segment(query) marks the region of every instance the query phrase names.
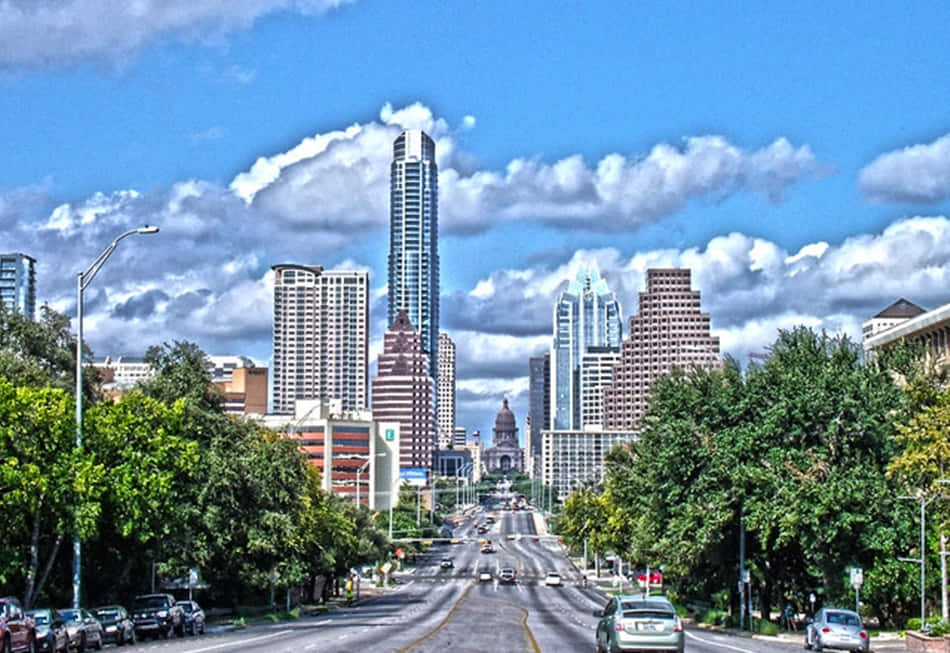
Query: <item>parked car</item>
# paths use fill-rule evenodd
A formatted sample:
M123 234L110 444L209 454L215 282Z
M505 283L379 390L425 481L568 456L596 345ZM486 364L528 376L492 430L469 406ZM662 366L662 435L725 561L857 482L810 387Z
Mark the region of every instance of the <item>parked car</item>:
M556 572L551 571L547 574L544 581L545 585L550 586L562 586L562 581L561 576Z
M868 632L864 629L860 616L855 612L850 610L831 608L821 608L813 619L809 619L806 626L804 645L806 649L814 649L820 651L827 648L850 650L868 652L870 639Z
M507 567L500 569L499 578L500 582L506 584L514 584L516 581L516 573L514 568Z
M203 634L205 629L205 614L203 610L197 602L192 600L185 600L177 602L182 608L184 619L184 630L192 635Z
M35 627L36 649L41 652L58 653L69 653L69 638L65 622L55 609L35 609L26 614L33 620Z
M92 646L99 650L103 648L104 633L101 623L85 608L75 609L69 608L59 610L61 617L65 621L71 647L81 652L85 652Z
M639 595L618 595L610 599L603 610L593 612L599 619L595 634L596 640L596 652L601 653L621 650L660 649L682 652L684 648L684 634L682 622L670 601L665 596L647 596Z
M93 612L104 628L104 638L106 642L114 643L120 646L135 643L135 634L134 623L125 608L119 605L109 605L95 608Z
M184 618L183 611L171 594L157 593L137 596L134 600L132 610L134 629L137 637L150 636L160 636L167 638L173 632L180 636L184 636Z
M5 652L16 653L23 651L31 651L35 644L36 633L33 620L25 614L19 601L14 597L0 598L0 644Z

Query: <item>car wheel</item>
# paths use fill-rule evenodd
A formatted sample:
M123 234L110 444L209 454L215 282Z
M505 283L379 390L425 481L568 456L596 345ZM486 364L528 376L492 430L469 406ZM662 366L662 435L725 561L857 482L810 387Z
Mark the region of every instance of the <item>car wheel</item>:
M814 650L820 653L823 651L823 645L820 636L816 636L816 638L814 644Z
M810 642L809 637L807 630L806 631L804 635L804 641L803 645L804 649L809 650L811 650L812 646Z
M29 643L29 647L28 649L29 653L37 653L37 648L35 636L34 636L30 638Z
M199 634L202 635L204 634L205 630L205 626L203 622L202 622L199 629Z
M3 641L3 653L11 653L11 645L8 637L5 637Z
M85 633L83 633L80 640L79 653L85 653L87 650L87 644L86 637Z
M179 637L184 637L185 633L185 625L181 622L175 629L176 635Z

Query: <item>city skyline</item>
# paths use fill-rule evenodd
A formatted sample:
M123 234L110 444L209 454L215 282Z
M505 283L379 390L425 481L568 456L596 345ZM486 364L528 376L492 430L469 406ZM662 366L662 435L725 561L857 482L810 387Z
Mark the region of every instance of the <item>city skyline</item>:
M85 297L85 338L96 356L142 355L148 345L186 339L211 355L244 355L269 365L272 329L273 265L288 261L368 272L370 279L370 366L374 369L387 325L387 260L392 143L404 129L423 129L435 142L439 178L440 328L457 343L457 424L487 434L505 396L519 420L527 414L529 357L542 355L551 345L551 307L581 266L596 265L623 306L625 330L648 268L688 267L723 352L744 361L774 341L778 330L800 324L861 339L861 323L902 297L928 310L950 302L950 123L945 116L950 90L943 82L947 45L927 35L950 19L946 4L881 2L859 14L813 1L775 6L738 5L708 11L687 2L585 5L486 2L472 7L425 1L411 4L314 0L289 7L277 0L231 6L198 0L184 13L175 3L144 6L145 16L112 6L68 0L50 11L0 9L0 135L6 147L0 161L0 243L36 259L37 301L74 318L76 276L119 232L148 223L162 228L154 237L125 240ZM421 56L398 54L407 33L414 33Z

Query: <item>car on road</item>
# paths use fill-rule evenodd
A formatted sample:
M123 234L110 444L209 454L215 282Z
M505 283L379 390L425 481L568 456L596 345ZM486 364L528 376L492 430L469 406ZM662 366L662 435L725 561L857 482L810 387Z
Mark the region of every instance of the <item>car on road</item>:
M184 600L177 603L182 608L184 619L184 630L192 635L199 635L204 633L205 629L205 614L203 610L197 602L193 600Z
M24 651L31 651L35 644L36 635L34 622L23 610L19 600L14 597L0 598L0 644L4 652L17 653Z
M514 568L507 567L500 569L499 578L500 582L504 584L514 584L516 581L516 573Z
M596 639L596 652L603 653L630 650L664 650L682 653L684 649L684 632L682 622L670 600L664 596L647 596L639 595L618 595L611 598L603 610L595 611L593 615L599 617L595 635Z
M440 561L439 565L441 569L452 569L454 566L454 561L450 558L444 558Z
M485 525L481 525L477 527L477 533L479 534L483 534L487 533L488 529Z
M81 652L87 651L91 646L100 651L104 643L104 631L102 625L89 610L82 608L77 609L69 608L59 610L60 617L65 621L70 643L70 647Z
M108 605L96 608L92 611L102 625L104 632L104 641L108 643L114 643L119 646L135 643L135 635L134 622L125 608L120 605Z
M487 569L483 569L479 574L478 578L480 582L489 582L493 580L493 577L491 571Z
M38 652L49 653L69 653L69 638L65 622L56 610L45 608L32 610L26 613L33 620L35 627L36 648Z
M562 586L562 580L560 574L552 571L547 573L544 580L544 584L548 586Z
M132 610L135 632L137 637L148 636L161 636L167 639L173 632L180 636L184 636L184 618L183 611L171 594L156 593L137 596L134 600Z
M494 552L494 548L490 542L482 546L481 551L481 553L485 554L489 554Z
M806 624L804 648L820 651L827 648L868 652L869 648L869 635L857 613L851 610L832 608L823 608Z

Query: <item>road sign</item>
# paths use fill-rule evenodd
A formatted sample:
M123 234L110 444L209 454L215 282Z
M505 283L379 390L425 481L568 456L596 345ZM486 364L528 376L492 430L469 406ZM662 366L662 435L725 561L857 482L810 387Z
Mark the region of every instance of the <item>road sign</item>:
M850 573L850 585L856 589L859 588L863 585L863 569L859 567L851 567L849 571Z
M412 486L425 487L427 480L426 468L400 468L400 479L404 482Z
M393 441L394 439L395 433L394 429L388 428L386 429L385 430L385 440L388 441Z

